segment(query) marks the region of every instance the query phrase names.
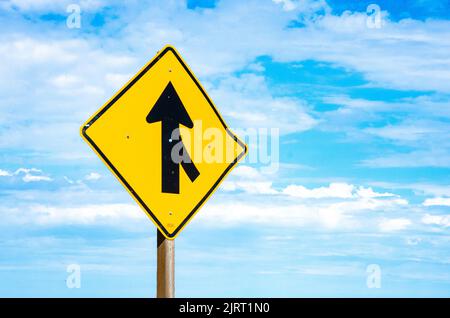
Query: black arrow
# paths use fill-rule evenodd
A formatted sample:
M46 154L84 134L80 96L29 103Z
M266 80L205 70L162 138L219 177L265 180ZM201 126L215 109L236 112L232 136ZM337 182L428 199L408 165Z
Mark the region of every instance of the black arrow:
M177 144L172 138L172 134L174 130L179 129L179 124L183 125L189 128L193 128L193 123L171 82L170 81L145 119L148 123L152 123L161 121L162 166L162 192L179 194L179 165L180 163L186 173L192 182L199 176L199 172L189 156L183 144L180 153L182 158L181 162L171 156L173 147ZM180 135L179 142L182 142Z

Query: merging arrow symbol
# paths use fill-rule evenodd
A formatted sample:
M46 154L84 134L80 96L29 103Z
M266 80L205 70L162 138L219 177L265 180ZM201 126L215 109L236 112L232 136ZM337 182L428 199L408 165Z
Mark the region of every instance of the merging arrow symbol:
M145 119L149 123L161 122L162 168L162 192L179 194L179 166L180 164L193 183L200 174L185 148L183 143L181 150L176 153L181 155L181 163L178 159L171 156L173 148L177 143L172 138L172 134L174 130L179 129L180 124L189 128L193 128L193 123L175 89L170 81ZM182 143L180 135L178 141Z

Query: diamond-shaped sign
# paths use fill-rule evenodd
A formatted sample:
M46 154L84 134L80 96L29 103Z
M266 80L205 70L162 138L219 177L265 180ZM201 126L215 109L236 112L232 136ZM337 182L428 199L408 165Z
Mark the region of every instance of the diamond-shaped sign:
M199 82L174 48L167 45L81 127L81 135L108 167L166 237L173 240L176 236L215 190L226 175L248 151L246 145L228 129L223 119Z

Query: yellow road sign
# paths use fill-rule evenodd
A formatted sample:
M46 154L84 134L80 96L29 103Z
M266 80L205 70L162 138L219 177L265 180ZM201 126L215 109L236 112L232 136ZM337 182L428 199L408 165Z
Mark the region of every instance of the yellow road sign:
M199 82L174 48L167 45L81 127L81 134L83 138L103 161L166 237L173 240L215 190L223 179L247 152L247 146L229 130L216 108Z

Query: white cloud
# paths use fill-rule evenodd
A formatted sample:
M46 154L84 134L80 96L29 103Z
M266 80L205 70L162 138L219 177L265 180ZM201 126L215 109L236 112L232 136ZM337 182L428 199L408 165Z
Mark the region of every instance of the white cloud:
M380 230L384 232L390 232L403 230L405 229L412 224L411 220L410 220L406 218L396 218L392 219L385 219L381 221L380 220L379 226Z
M1 6L4 9L11 9L15 8L26 11L29 10L43 9L45 8L47 9L51 7L54 7L55 1L49 0L6 0L2 1Z
M13 175L9 172L5 170L0 169L0 177L8 176L12 176Z
M253 194L277 194L280 192L278 190L274 189L272 180L274 180L277 173L264 168L265 167L255 168L256 167L240 164L221 185L221 189L225 191L242 191Z
M429 225L436 225L444 227L449 227L450 225L450 215L434 215L426 214L421 218L422 223Z
M274 189L270 181L263 181L264 177L257 173L252 169L245 169L245 174L250 180L244 178L224 184L230 185L226 190L234 191L240 189L248 194L245 202L240 201L229 203L221 203L208 206L199 215L199 222L208 224L222 220L217 226L237 226L245 224L263 224L269 226L292 227L315 226L327 229L357 228L377 217L376 212L399 211L404 207L408 205L408 201L394 194L386 192L377 192L372 189L345 183L332 183L328 186L309 189L300 185L289 185L281 191ZM393 229L402 225L398 225L398 221L383 220L383 229ZM375 212L369 217L367 212ZM291 198L286 201L286 196ZM272 195L272 199L266 195Z
M381 30L368 29L365 24L366 13L343 14L337 17L325 9L325 14L305 21L305 28L287 28L288 23L301 16L314 16L328 6L322 1L292 1L277 3L256 1L242 2L219 2L213 10L188 10L183 2L151 3L144 8L130 7L122 17L127 20L126 27L115 34L113 40L109 37L95 37L91 34L72 40L57 30L44 29L38 34L33 34L32 29L1 34L0 54L2 58L0 86L4 95L0 104L1 119L15 122L14 129L4 128L0 133L0 147L19 148L50 156L56 160L86 158L86 152L79 140L78 129L81 122L107 100L122 83L132 74L164 44L170 42L176 45L203 83L213 83L208 91L218 106L235 127L281 127L281 133L304 131L315 127L319 122L306 103L298 98L273 95L264 76L252 74L230 75L255 63L255 58L264 55L272 57L275 61L290 62L313 60L323 61L365 74L367 79L378 85L410 89L429 89L449 91L449 67L444 52L448 52L449 40L447 22L430 20L425 22L410 20L399 22L387 21ZM15 0L19 10L30 10L33 6L45 8L52 5L49 1L30 2ZM13 105L27 105L28 112L15 113ZM84 1L81 7L95 7L95 1ZM211 20L218 21L213 29L209 27ZM83 96L83 103L79 103L79 96ZM148 16L158 17L149 21ZM443 164L443 156L437 164Z
M209 226L228 227L251 225L261 225L267 227L277 227L298 228L305 227L330 230L370 228L374 217L377 218L377 212L398 212L408 203L402 199L371 199L359 198L352 200L343 200L339 198L332 201L286 201L272 200L260 196L247 198L252 202L244 202L240 201L208 205L196 216L196 222ZM393 221L393 225L386 220L386 228L398 226L397 221Z
M38 175L25 174L22 178L23 181L26 182L31 182L48 181L52 181L51 177Z
M368 29L365 25L366 15L362 13L333 15L328 11L322 18L306 19L304 28L285 28L289 22L298 18L299 11L313 13L325 6L316 1L286 1L277 4L252 1L246 3L222 1L214 10L187 10L183 3L148 4L115 38L95 38L89 35L75 39L60 36L57 30L48 35L15 32L1 35L0 53L3 58L0 83L2 88L1 117L16 123L13 128L0 130L0 147L32 150L59 158L85 159L89 151L78 137L78 129L81 122L114 93L112 86L116 87L126 80L127 74L132 74L166 42L174 43L203 82L219 109L239 127L281 127L285 133L303 131L316 127L321 122L305 102L297 98L275 95L262 74L234 73L249 66L254 67L256 57L267 55L277 62L294 62L306 60L324 61L349 70L362 72L371 84L390 88L450 91L450 75L446 53L450 45L448 22L431 20L425 21L406 20L399 22L386 20L383 28L379 30ZM255 177L250 180L237 179L224 184L223 189L246 191L251 194L289 195L290 199L343 199L351 201L337 204L362 204L362 209L406 205L408 201L388 193L377 193L373 189L339 183L317 188L309 188L293 184L280 191L275 188L271 179L256 176L253 171L247 170L242 174ZM367 165L378 166L413 165L448 165L448 152L437 149L424 156L425 151L413 152L407 156L386 156L365 161ZM407 142L420 140L447 127L426 124L415 127L411 121L400 127L390 126L369 130L364 133ZM382 110L392 109L392 104L340 98L328 101L346 104L342 111L367 109ZM445 107L432 101L417 100L409 102L411 107L426 105L426 110L434 109L433 114L445 115ZM24 181L47 181L51 178L35 171L22 174ZM27 105L27 112L17 112L11 105ZM209 27L212 20L219 21L213 29ZM18 7L28 10L23 0ZM149 21L149 12L156 18ZM40 6L50 5L46 0ZM154 34L150 40L146 35Z
M314 264L314 266L305 266L301 265L290 268L289 272L297 274L301 274L309 276L332 276L334 277L339 276L343 276L347 278L353 276L357 276L357 273L364 271L361 265L354 264L336 265L331 266L327 265L319 264Z
M375 168L384 168L401 167L405 168L424 167L450 167L449 152L447 149L443 148L438 149L433 147L433 149L425 150L415 150L404 153L399 153L384 155L386 156L362 160L360 165Z
M371 134L381 137L389 139L404 141L416 141L423 138L424 136L428 136L432 134L438 133L442 133L442 130L437 128L436 125L430 125L430 123L421 126L416 124L402 125L395 125L397 126L389 125L384 127L378 128L369 128L364 130Z
M295 184L291 184L282 189L275 188L273 184L274 176L270 174L266 174L262 170L249 166L242 165L237 168L226 181L222 182L221 189L229 192L238 191L242 191L249 194L260 194L264 195L285 196L297 199L301 202L309 199L318 200L341 199L345 201L364 201L364 205L376 205L380 202L393 202L400 205L407 205L408 201L393 193L387 192L376 192L370 187L359 186L343 182L333 182L328 185L315 188L308 188L302 185Z
M94 204L68 207L37 204L32 204L34 205L17 207L9 209L3 209L2 214L6 221L20 224L29 223L44 226L53 225L51 226L72 224L85 225L100 225L105 224L121 226L127 226L127 221L140 220L146 219L144 213L136 204Z
M75 181L71 179L66 176L63 176L63 178L67 183L71 184L75 184Z
M66 63L75 62L77 58L77 51L86 47L83 40L67 40L59 41L50 39L44 40L35 39L25 35L19 36L10 36L4 40L0 46L0 53L10 62L14 61L19 62L25 67L29 67L34 64L40 64L46 62L51 62L59 65ZM15 65L9 65L10 67ZM12 69L6 68L12 71Z
M272 182L268 181L226 181L222 184L221 188L226 191L231 191L242 190L248 193L255 194L278 194L277 190L273 189Z
M19 168L13 173L16 175L23 173L25 174L30 173L42 173L42 170L35 168Z
M124 33L133 49L157 48L157 44L166 42L175 43L186 55L188 60L201 75L228 74L240 69L253 61L255 57L267 55L273 57L276 61L289 62L308 60L324 61L363 73L367 79L375 85L405 89L450 91L449 62L446 53L450 44L449 21L430 20L422 21L407 19L398 22L392 21L384 14L382 29L371 29L366 26L367 12L345 13L335 16L326 7L325 2L313 1L283 1L282 5L275 3L256 1L239 2L235 1L220 1L214 10L200 11L185 10L182 6L168 3L157 7L150 5L139 14L128 26ZM289 23L300 18L306 25L302 28L286 28ZM148 22L149 12L153 12L158 18ZM145 40L144 34L154 34L151 40ZM210 21L217 21L214 28L209 27Z
M378 218L386 213L401 213L408 204L406 200L396 197L366 197L338 198L308 199L292 197L288 199L280 193L272 194L273 189L269 187L248 192L242 195L223 192L201 209L194 220L195 224L211 227L234 227L262 225L266 228L276 227L293 229L298 228L312 228L319 231L324 230L350 230L373 229ZM10 208L6 206L0 208L3 224L19 224L28 223L38 225L51 225L58 226L68 224L83 224L95 226L106 224L111 226L130 227L137 223L141 223L145 213L136 205L111 202L113 200L127 200L127 193L113 194L104 190L94 191L71 180L72 184L59 191L48 191L44 192L24 191L14 194L10 201L22 203ZM72 204L80 201L87 202L100 202L96 204ZM34 202L48 202L45 204L38 204Z
M273 0L273 2L277 3L282 4L283 10L287 11L291 11L295 9L296 7L296 5L294 1L290 0Z
M426 199L423 203L424 206L450 206L450 198L438 197L434 198L430 198Z
M315 126L317 122L310 113L309 107L304 101L293 98L279 97L274 97L267 85L265 77L253 74L245 74L237 77L230 76L223 79L215 86L208 90L212 98L221 109L226 116L231 119L232 126L239 128L279 128L281 133L283 134L308 130Z
M324 103L336 105L340 107L334 111L327 112L325 119L333 121L328 128L337 123L347 125L352 124L357 125L363 123L369 118L378 118L377 115L383 115L384 113L403 114L407 113L409 116L402 116L402 121L394 125L387 125L379 127L372 127L362 130L362 133L367 133L377 136L394 140L408 142L419 139L423 139L424 135L433 134L440 134L448 132L448 123L436 120L440 118L450 118L450 112L448 108L449 102L448 97L444 94L434 93L436 94L427 94L412 98L403 98L392 101L378 100L372 100L360 98L354 98L344 95L335 95L327 96L322 99Z
M31 212L36 213L37 217L36 219L39 224L94 224L102 220L108 220L108 222L117 221L130 218L133 219L143 219L144 215L138 206L129 204L106 204L102 205L91 205L76 207L66 207L38 206L31 207Z
M301 204L283 205L279 205L267 204L263 205L239 203L232 203L228 204L219 204L206 206L204 210L196 216L198 223L208 225L206 226L227 227L242 226L251 224L257 225L294 228L314 225L330 229L338 227L349 227L346 223L347 219L343 211L336 208L319 208Z
M359 187L356 192L356 194L358 197L365 198L372 198L389 197L393 197L397 195L391 193L385 192L381 193L375 192L372 188L368 187L368 188L363 187Z
M0 4L0 8L8 10L12 10L16 9L27 12L34 11L40 12L45 11L59 12L65 15L67 6L75 3L79 5L84 10L88 10L97 9L103 5L104 1L100 0L81 0L77 1L69 0L60 0L56 1L52 0L3 0Z
M422 242L422 239L419 237L407 237L405 241L407 245L414 246L416 246Z
M14 175L22 175L22 179L23 181L29 183L27 182L53 181L50 177L43 175L41 170L40 169L32 168L18 168L14 173Z
M390 143L392 150L388 154L389 147L379 155L362 160L361 164L370 168L389 167L420 167L424 166L441 167L448 167L450 163L448 159L450 152L450 126L447 121L450 117L448 96L436 94L412 98L406 98L390 101L358 99L338 95L325 97L323 102L337 105L338 109L323 114L318 128L326 131L337 132L344 132L348 142L378 142L381 137L384 142ZM386 124L387 115L403 119L393 124ZM398 145L402 147L402 152L395 149Z
M261 171L253 167L244 165L240 165L234 170L233 171L233 176L249 180L261 179L262 177Z
M415 117L420 117L435 116L431 114L418 115L411 112L408 119L403 122L396 125L390 125L378 128L371 128L364 130L369 134L390 140L396 145L408 146L411 151L404 153L396 153L370 159L363 161L363 165L374 167L416 167L420 166L449 167L450 163L448 159L450 152L450 125L442 121L436 120L416 119ZM418 109L421 106L417 105Z
M234 170L229 178L222 183L221 189L225 191L236 191L240 190L250 194L277 194L280 192L273 188L273 183L270 179L269 175L265 174L263 169L258 169L250 166L240 165Z
M101 178L101 174L100 174L96 172L93 172L89 173L89 174L85 176L85 180L92 181L99 180Z
M372 199L370 198L393 197L397 195L387 192L381 193L375 192L371 187L367 188L360 186L358 187L354 185L346 183L330 183L329 186L309 189L301 185L290 185L285 188L282 192L283 194L295 197L302 198L312 198L316 199L331 198L343 198L341 199L359 198Z
M450 187L449 185L426 183L404 183L382 182L370 182L369 184L377 187L381 187L387 189L399 190L400 189L412 190L416 195L420 195L446 197L450 197Z
M57 87L62 88L69 88L77 86L83 81L78 77L68 74L62 74L56 76L50 80L50 83Z
M105 79L109 84L110 86L115 88L118 89L126 83L132 76L129 74L112 73L108 73L105 75Z
M284 11L292 11L296 10L304 14L308 13L310 14L320 9L324 9L329 10L328 6L324 0L273 0L273 2L277 4L281 4L282 7Z
M327 187L323 187L312 189L308 189L301 185L289 185L283 190L283 194L295 197L304 198L313 198L317 199L322 198L352 198L353 194L354 186L349 184L343 183L332 183Z
M0 104L0 117L5 123L0 130L0 148L33 152L34 156L57 161L77 160L86 158L88 152L79 135L79 128L83 121L106 101L114 92L110 86L105 84L105 75L110 72L123 73L124 69L129 70L136 66L132 57L128 55L112 53L96 48L96 41L79 38L74 40L69 38L57 39L50 37L42 38L38 36L13 34L1 35L0 54L3 60L0 70L4 76L0 79L0 93L2 97ZM18 107L26 107L27 112L17 112ZM79 103L81 95L83 102Z

